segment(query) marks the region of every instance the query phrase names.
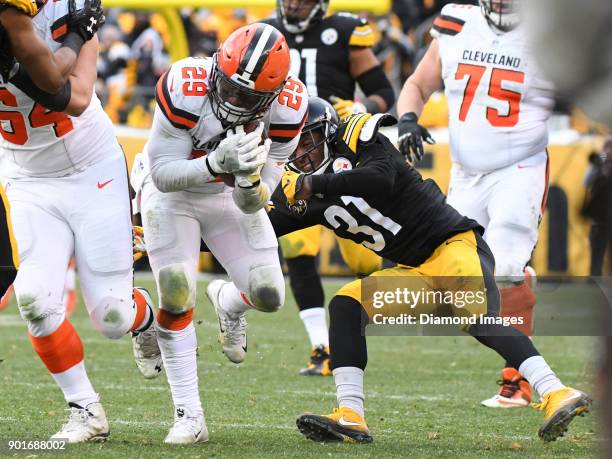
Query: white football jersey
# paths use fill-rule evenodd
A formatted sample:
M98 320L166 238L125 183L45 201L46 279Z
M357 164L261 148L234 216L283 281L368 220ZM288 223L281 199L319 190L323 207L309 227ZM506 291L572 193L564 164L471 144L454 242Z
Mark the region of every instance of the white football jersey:
M440 16L435 19L431 33L438 41L445 91L449 108L449 134L452 160L468 170L475 172L486 172L505 167L544 152L548 143L547 121L551 114L554 103L554 87L539 74L527 43L526 35L520 26L512 31L497 35L489 26L479 7L470 5L447 4L442 10Z
M81 116L73 117L63 113L52 112L35 102L11 83L0 85L0 169L3 176L14 178L25 176L44 177L56 177L69 175L83 170L89 165L109 157L109 147L121 155L111 121L105 113L98 98L94 93L89 106ZM34 28L53 51L57 50L61 45L60 41L67 32L66 21L68 13L68 0L48 1L33 19ZM76 0L77 8L82 8L85 0Z
M192 139L188 149L181 140L174 147L170 147L164 159L168 160L171 154L173 160L187 160L203 157L216 148L225 136L226 130L214 114L208 93L209 81L212 65L212 58L199 58L189 57L176 62L160 79L156 87L157 108L155 116L161 118L154 121L152 129L163 129L167 138L183 138L186 131ZM307 114L308 94L304 85L295 77L289 77L284 88L261 120L265 126L264 130L272 141L268 158L274 160L281 167L289 156L295 149ZM202 186L192 187L187 191L205 193L218 193L224 190L222 178L217 178ZM149 153L150 166L155 167L154 160ZM146 144L145 153L149 152Z

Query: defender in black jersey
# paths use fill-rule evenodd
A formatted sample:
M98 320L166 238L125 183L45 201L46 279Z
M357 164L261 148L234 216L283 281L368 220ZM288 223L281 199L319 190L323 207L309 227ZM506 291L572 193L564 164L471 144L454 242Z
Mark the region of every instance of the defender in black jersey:
M280 30L285 36L291 50L292 69L307 86L309 94L332 102L341 118L356 112L378 113L387 111L394 103L395 97L392 87L372 49L376 42L375 34L366 20L347 13L337 13L326 17L329 0L278 0L277 17L265 21ZM299 372L303 375L332 375L329 369L328 336L325 316L323 287L317 270L315 258L319 251L321 228L317 226L282 237L279 242L289 270L290 284L308 334L312 348L308 366ZM370 250L349 240L338 239L340 252L350 269L357 275L366 275L381 268L381 259ZM357 84L367 97L361 102L354 102Z
M321 223L341 236L360 243L398 264L395 268L381 270L368 277L381 283L386 276L413 281L424 279L423 290L436 291L441 281L447 291L463 292L468 279L479 279L486 297L484 303L458 304L456 296L447 309L456 317L474 317L479 319L462 327L465 331L512 363L538 392L543 400L539 407L547 411L538 435L548 442L562 435L573 418L589 411L591 400L586 394L563 385L535 348L531 340L518 330L499 322L499 292L495 284L493 255L482 237L482 228L473 220L462 216L445 202L445 198L434 182L422 178L383 135L378 133L378 126L395 121L387 115L354 114L338 126L332 114L332 107L320 98L310 98L308 115L297 150L290 159L290 165L299 172L287 171L273 196L273 206L269 214L277 235ZM339 409L326 416L306 414L297 419L298 428L306 437L316 441L372 442L372 438L364 418L363 374L367 361L366 341L362 331L362 313L365 320L372 319L371 299L362 295L362 280L356 280L342 287L330 303L330 334L331 366L336 384ZM429 304L419 302L412 306L414 315L428 311ZM441 314L437 308L432 314Z

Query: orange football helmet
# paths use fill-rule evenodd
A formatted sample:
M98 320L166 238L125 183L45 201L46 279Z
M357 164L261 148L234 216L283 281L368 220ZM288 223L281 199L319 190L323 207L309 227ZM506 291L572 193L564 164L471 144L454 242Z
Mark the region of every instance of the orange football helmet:
M216 117L226 125L239 125L262 117L283 88L290 68L290 52L284 36L273 26L260 23L255 23L237 29L224 41L213 57L213 65L210 79L211 107Z

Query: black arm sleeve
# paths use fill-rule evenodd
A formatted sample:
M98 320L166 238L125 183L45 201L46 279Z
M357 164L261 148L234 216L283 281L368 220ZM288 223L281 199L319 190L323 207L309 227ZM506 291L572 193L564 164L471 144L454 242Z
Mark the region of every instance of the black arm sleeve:
M383 70L382 65L379 65L363 73L357 77L357 81L360 87L366 96L376 95L382 98L385 102L387 106L386 111L390 110L395 102L395 93L389 80ZM365 105L369 113L377 113L381 111L377 103L370 100L366 100Z
M360 159L359 166L351 170L339 173L331 173L312 176L312 193L317 194L339 196L346 195L365 198L372 197L380 198L390 194L394 185L396 172L389 153L384 148L381 143L377 142L370 146L360 146L359 151Z
M272 205L268 213L269 218L275 231L277 237L302 229L317 225L321 223L317 219L316 213L306 211L306 214L300 217L293 215L287 206L285 196L280 185L279 185L274 192L271 198Z
M9 81L34 100L38 102L48 109L53 111L60 112L65 110L70 100L71 94L71 85L69 80L67 80L62 89L56 94L51 94L44 91L37 87L26 73L26 72L21 65L16 75Z

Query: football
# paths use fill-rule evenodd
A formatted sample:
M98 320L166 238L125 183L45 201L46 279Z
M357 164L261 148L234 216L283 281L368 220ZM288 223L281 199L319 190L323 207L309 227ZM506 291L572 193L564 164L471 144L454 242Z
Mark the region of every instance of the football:
M235 187L235 177L231 174L220 174L219 176L227 186L231 187ZM251 121L246 123L242 125L244 130L247 134L252 132L256 130L259 124L259 121ZM266 129L264 129L261 140L260 145L264 143L265 139L268 138L267 134Z
M245 123L243 126L244 130L247 134L256 130L259 125L260 120L255 120ZM266 128L264 126L264 129L262 133L260 145L264 144L263 143L268 137Z

